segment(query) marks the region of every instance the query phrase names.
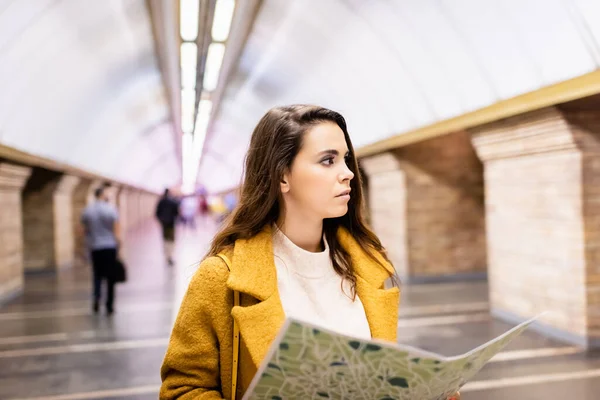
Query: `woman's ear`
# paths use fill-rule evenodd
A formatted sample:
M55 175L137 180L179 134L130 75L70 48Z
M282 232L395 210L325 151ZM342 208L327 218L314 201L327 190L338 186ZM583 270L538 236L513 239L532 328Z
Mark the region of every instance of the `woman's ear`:
M286 171L283 175L280 181L280 189L282 194L288 193L290 189L289 180L289 173Z

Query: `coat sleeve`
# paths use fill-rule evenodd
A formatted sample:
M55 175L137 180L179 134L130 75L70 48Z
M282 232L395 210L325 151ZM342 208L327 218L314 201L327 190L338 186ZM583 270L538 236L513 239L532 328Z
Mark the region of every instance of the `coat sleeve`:
M170 340L161 370L162 385L160 392L160 400L180 399L184 400L191 399L213 400L223 398L220 379L219 354L219 343L215 325L219 323L218 318L223 318L232 307L223 301L227 297L222 292L226 290L225 282L228 276L228 271L225 265L219 258L211 257L202 262L191 281L184 297L172 331Z

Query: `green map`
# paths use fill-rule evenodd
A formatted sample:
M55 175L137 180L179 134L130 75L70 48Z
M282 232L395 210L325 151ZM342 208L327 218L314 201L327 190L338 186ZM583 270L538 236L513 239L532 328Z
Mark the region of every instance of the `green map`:
M245 395L243 400L334 399L415 400L445 400L468 381L497 353L535 321L536 317L521 324L481 346L457 357L445 357L416 348L374 340L368 341L342 335L299 321L287 319Z

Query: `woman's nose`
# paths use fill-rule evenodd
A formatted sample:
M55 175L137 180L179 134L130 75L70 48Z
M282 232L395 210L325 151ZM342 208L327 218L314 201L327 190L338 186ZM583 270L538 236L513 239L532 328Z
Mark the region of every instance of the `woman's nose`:
M347 165L344 165L342 172L341 172L339 177L341 182L348 180L348 181L353 179L354 177L354 173L349 169Z

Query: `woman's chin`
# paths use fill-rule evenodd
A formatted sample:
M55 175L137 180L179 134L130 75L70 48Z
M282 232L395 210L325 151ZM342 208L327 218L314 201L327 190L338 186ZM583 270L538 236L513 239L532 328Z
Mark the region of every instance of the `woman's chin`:
M337 206L330 209L325 218L330 218L328 219L334 218L338 218L343 216L347 214L348 210L348 206L346 205L342 205L344 206Z

